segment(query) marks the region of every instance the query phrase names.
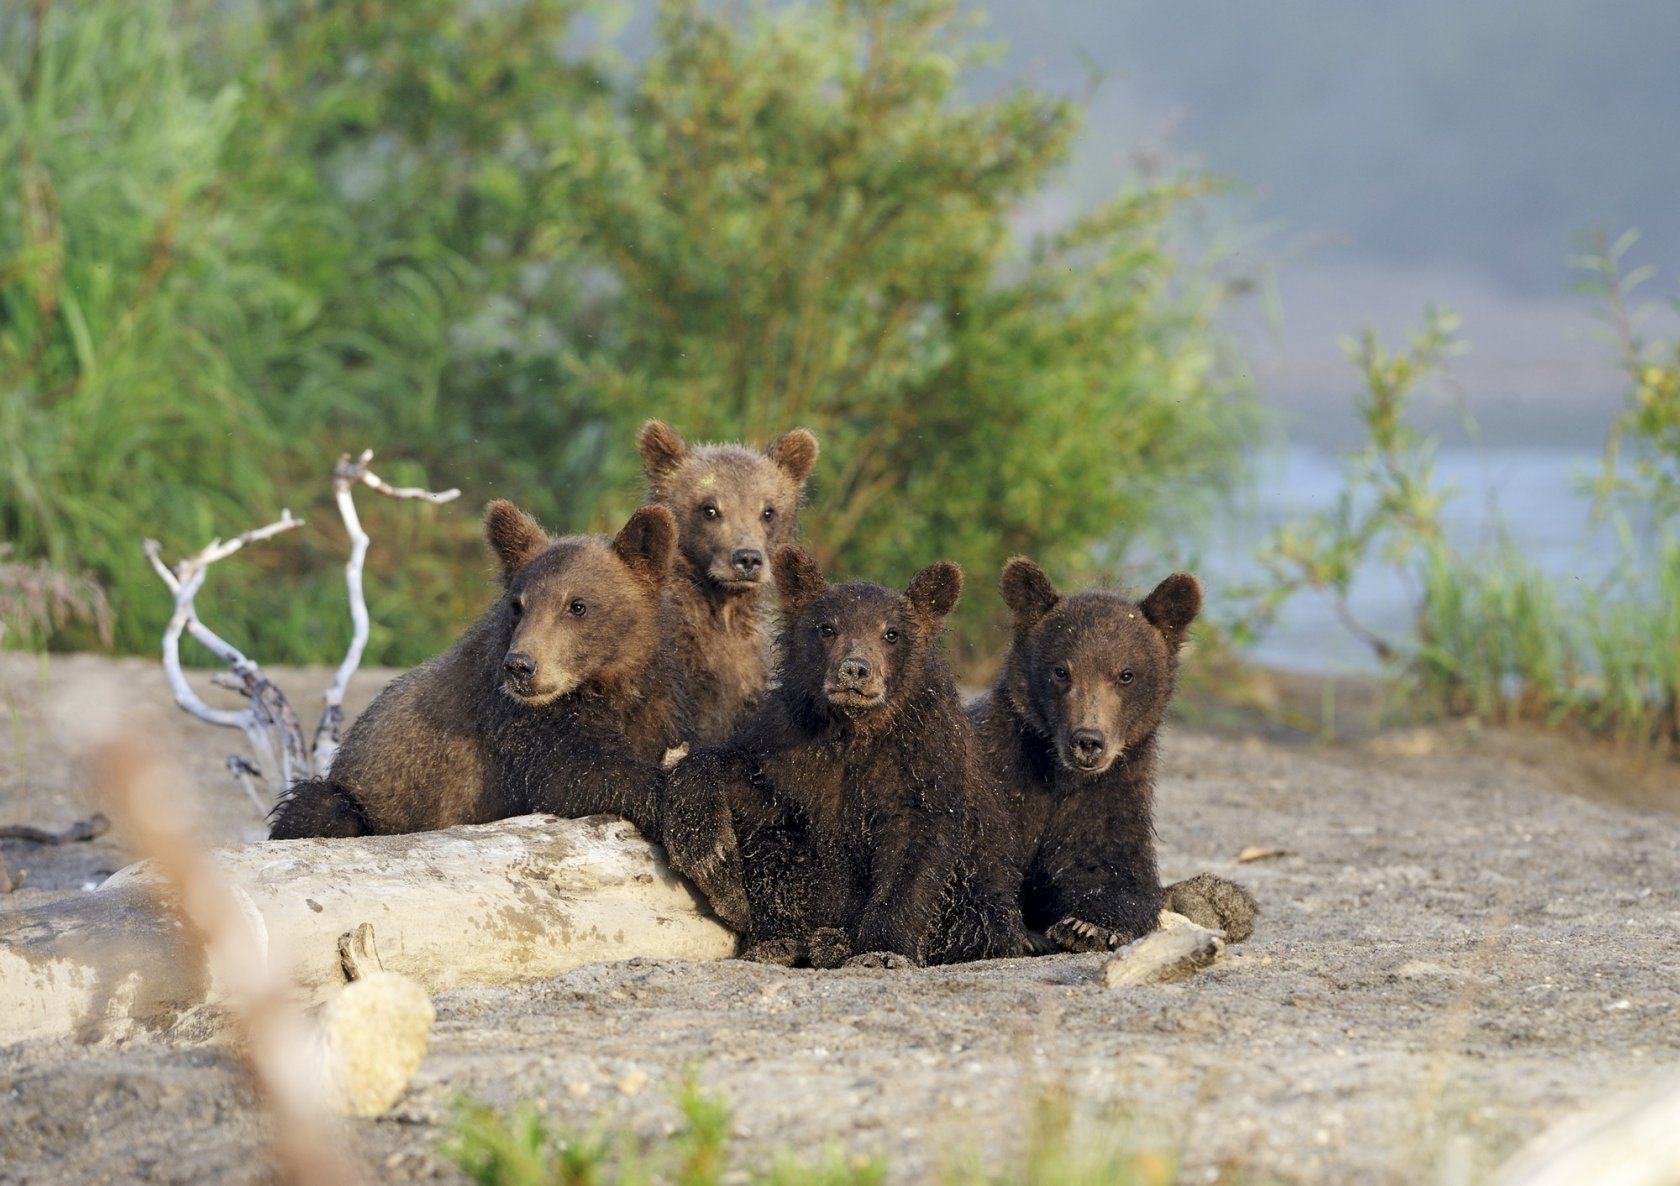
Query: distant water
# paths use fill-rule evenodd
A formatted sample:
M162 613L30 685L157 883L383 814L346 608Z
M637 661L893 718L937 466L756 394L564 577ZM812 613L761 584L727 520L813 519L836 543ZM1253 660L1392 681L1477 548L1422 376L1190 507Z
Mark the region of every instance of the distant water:
M1501 529L1541 569L1559 580L1560 593L1569 594L1568 585L1592 587L1606 578L1620 553L1613 527L1592 523L1590 495L1582 491L1602 462L1598 450L1560 447L1499 447L1443 446L1436 454L1435 484L1456 490L1443 515L1451 541L1462 550L1496 542ZM1252 555L1259 542L1281 523L1333 507L1342 485L1341 455L1309 446L1295 445L1257 459L1258 498L1200 563L1214 600L1233 585L1254 581L1262 575ZM1321 595L1305 590L1285 604L1274 627L1251 653L1258 662L1282 668L1322 672L1371 671L1378 666L1370 650L1344 628ZM1413 591L1376 551L1355 581L1349 601L1355 617L1380 636L1404 643L1410 639Z

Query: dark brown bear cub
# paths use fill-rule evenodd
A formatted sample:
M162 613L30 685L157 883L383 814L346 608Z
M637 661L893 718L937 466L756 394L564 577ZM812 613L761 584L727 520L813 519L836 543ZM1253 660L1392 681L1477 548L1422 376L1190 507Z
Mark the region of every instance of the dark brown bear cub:
M693 753L671 773L665 825L666 847L674 866L698 882L724 919L745 932L743 957L784 964L897 966L1025 953L1028 943L1015 898L1020 874L1008 861L1015 848L1007 811L981 770L951 673L937 653L938 634L961 592L961 571L947 562L917 572L904 593L861 582L829 586L809 555L791 546L776 553L773 566L783 605L778 684L748 726L728 743ZM734 835L719 835L714 817L704 811L707 790L723 790Z
M1239 941L1251 934L1255 902L1239 885L1205 875L1162 890L1157 873L1152 817L1158 731L1174 690L1180 647L1202 603L1200 584L1187 573L1171 575L1139 604L1108 590L1093 589L1062 597L1036 563L1019 556L1005 566L1000 587L1012 614L1015 639L996 687L972 707L984 760L1012 805L1024 846L1022 903L1026 925L1063 950L1109 950L1155 929L1164 904Z
M663 754L681 741L689 716L665 650L667 609L662 598L676 544L676 525L663 507L643 507L616 536L549 537L534 520L503 500L488 505L484 524L505 584L503 594L452 649L393 681L354 723L325 778L302 782L276 807L272 839L415 832L542 811L570 817L601 813L622 815L655 841Z
M764 620L769 559L779 547L792 541L803 490L819 452L815 436L801 428L786 432L761 453L734 445L687 446L666 424L653 419L642 428L639 443L649 483L648 502L669 508L678 524L680 545L670 597L677 612L675 650L696 709L696 743L721 743L746 722L762 698L769 674L768 635Z

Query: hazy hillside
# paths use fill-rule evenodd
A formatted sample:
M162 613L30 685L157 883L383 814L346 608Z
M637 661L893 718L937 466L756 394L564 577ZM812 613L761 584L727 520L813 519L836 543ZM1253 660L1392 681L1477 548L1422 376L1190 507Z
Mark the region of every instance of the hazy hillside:
M1349 251L1419 266L1451 261L1485 270L1513 288L1557 293L1567 282L1572 237L1590 223L1645 229L1644 256L1680 268L1680 155L1673 151L1673 119L1680 111L1680 5L1670 0L1479 0L1414 0L1402 5L1360 0L1270 0L1262 5L1196 0L1149 3L1051 0L1045 3L992 3L990 29L1013 46L996 72L1080 86L1088 63L1107 75L1072 183L1086 197L1102 192L1128 167L1134 146L1163 143L1173 155L1193 155L1255 189L1257 216L1294 235L1325 233L1344 238Z

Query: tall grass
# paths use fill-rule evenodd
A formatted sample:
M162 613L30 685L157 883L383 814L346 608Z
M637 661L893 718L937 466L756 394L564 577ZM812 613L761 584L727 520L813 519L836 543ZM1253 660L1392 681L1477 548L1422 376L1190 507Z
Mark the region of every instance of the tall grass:
M1369 333L1347 347L1365 382L1359 406L1369 440L1344 463L1344 485L1335 508L1277 529L1260 551L1270 579L1254 598L1245 630L1261 631L1284 600L1306 590L1324 596L1349 630L1364 641L1403 689L1430 709L1487 720L1568 723L1624 741L1680 753L1680 343L1641 338L1642 312L1631 309L1630 295L1647 274L1623 272L1620 261L1634 241L1627 236L1613 245L1601 239L1585 259L1630 388L1626 406L1607 430L1603 470L1597 485L1599 516L1616 520L1620 550L1608 581L1579 593L1564 593L1502 533L1494 544L1466 551L1449 543L1441 515L1452 494L1433 477L1434 440L1417 433L1406 418L1416 387L1435 377L1458 347L1456 318L1432 310L1406 349L1390 352ZM1378 558L1393 566L1414 591L1414 637L1381 638L1353 614L1347 595L1360 568Z

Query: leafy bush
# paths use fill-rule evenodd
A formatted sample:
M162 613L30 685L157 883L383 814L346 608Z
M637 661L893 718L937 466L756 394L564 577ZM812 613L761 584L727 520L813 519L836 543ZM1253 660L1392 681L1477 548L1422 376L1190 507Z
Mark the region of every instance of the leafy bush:
M1209 323L1222 290L1176 264L1168 233L1176 213L1208 187L1198 178L1141 185L1060 232L1032 236L1022 249L1015 230L1052 178L1080 122L1076 105L1023 87L979 104L960 99L955 84L973 62L953 0L870 0L778 8L735 23L699 3L663 3L658 49L620 99L609 95L589 111L557 184L603 277L592 333L571 334L567 360L577 392L613 418L624 441L638 418L654 412L697 437L767 436L797 422L817 430L824 446L805 534L825 567L846 576L896 582L940 556L961 561L978 587L959 612L955 633L969 654L996 650L994 577L1009 554L1029 551L1072 584L1109 570L1149 530L1191 524L1204 493L1230 484L1248 409L1222 364ZM634 455L620 448L604 461L609 489L632 480Z
M0 435L14 460L0 479L0 537L63 571L88 571L109 590L120 649L152 650L169 603L137 548L151 534L175 555L293 509L313 522L294 542L254 551L204 592L204 617L266 661L323 659L347 636L325 472L334 455L367 446L410 461L392 480L516 498L559 531L612 527L637 500L635 428L655 414L693 438L756 438L805 422L824 440L807 537L836 572L896 582L940 555L963 561L983 589L1011 551L1031 551L1071 583L1113 568L1146 532L1178 530L1233 476L1247 405L1230 381L1209 323L1224 290L1176 261L1175 220L1208 186L1196 177L1141 185L1060 233L1021 236L1079 124L1076 105L1026 88L974 103L956 85L976 58L953 0L868 0L758 8L739 18L684 0L662 3L656 51L634 66L572 36L575 0L358 2L92 0L0 13ZM485 594L472 514L391 515L370 512L371 661L410 663L444 646ZM993 598L967 602L958 630L972 652L995 650ZM54 647L92 640L74 624L51 632Z
M1680 748L1680 506L1680 342L1643 340L1627 299L1646 274L1621 275L1620 261L1633 239L1626 238L1586 256L1631 388L1627 406L1609 429L1599 489L1601 513L1617 516L1624 552L1611 578L1576 601L1566 597L1507 539L1466 554L1446 540L1440 512L1452 493L1434 484L1432 439L1420 437L1405 420L1410 396L1456 349L1456 318L1432 310L1407 350L1390 355L1371 334L1347 346L1365 381L1360 406L1369 442L1344 463L1345 484L1335 508L1283 526L1266 541L1260 557L1270 577L1254 598L1244 631L1252 637L1287 598L1313 589L1409 690L1437 710L1484 719L1572 722L1617 738ZM1353 578L1376 553L1396 568L1415 590L1414 640L1380 638L1360 622L1347 603ZM1627 512L1631 505L1649 519L1641 529Z

